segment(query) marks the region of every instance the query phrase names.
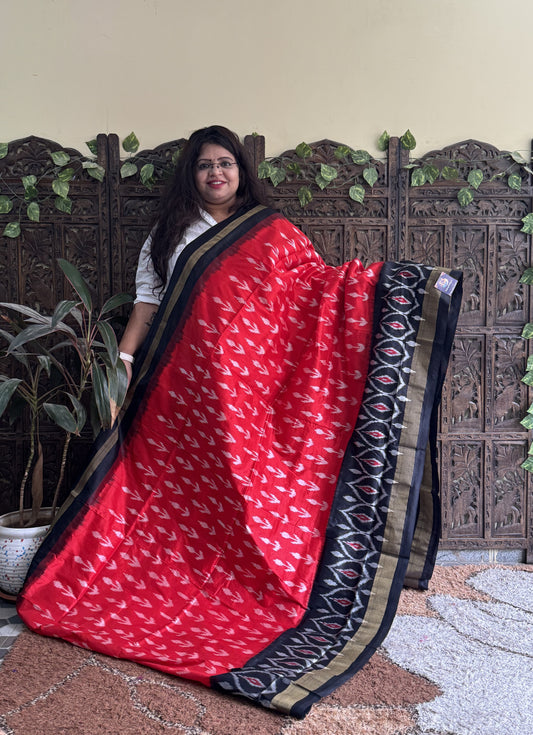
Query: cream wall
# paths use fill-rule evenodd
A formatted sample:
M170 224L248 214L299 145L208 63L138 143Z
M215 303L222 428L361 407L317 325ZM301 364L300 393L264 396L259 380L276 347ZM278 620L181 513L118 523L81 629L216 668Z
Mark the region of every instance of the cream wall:
M528 151L533 133L533 96L530 89L531 49L527 34L533 26L532 0L245 0L0 0L0 141L5 142L34 133L86 151L83 143L99 132L116 132L122 137L134 130L146 148L218 121L243 135L254 131L266 135L269 156L299 144L327 137L360 148L375 150L375 142L383 130L399 136L409 127L415 136L419 153L468 138L476 138L506 149Z

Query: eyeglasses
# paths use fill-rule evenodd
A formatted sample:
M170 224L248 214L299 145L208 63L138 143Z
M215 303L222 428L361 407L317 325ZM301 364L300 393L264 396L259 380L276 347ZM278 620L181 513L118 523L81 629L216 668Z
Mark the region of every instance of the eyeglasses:
M203 161L196 164L196 169L201 172L205 172L213 169L216 167L223 169L229 169L234 166L238 166L238 163L233 161L227 160L226 159L216 162L211 162Z

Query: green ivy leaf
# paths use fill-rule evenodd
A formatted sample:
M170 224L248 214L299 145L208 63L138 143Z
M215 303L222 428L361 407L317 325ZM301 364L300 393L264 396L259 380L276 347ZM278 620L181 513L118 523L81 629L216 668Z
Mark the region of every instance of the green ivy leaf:
M522 217L523 226L520 231L529 234L533 234L533 213L530 213L523 218Z
M533 371L529 371L521 378L521 382L529 386L533 386Z
M38 197L38 192L36 187L32 186L31 186L26 189L25 190L25 195L24 197L25 201L31 202L32 201L37 199Z
M13 222L7 224L3 232L3 235L12 239L17 238L20 234L21 230L19 222Z
M533 355L529 355L526 366L526 370L529 371L533 371ZM529 413L533 413L533 402L527 409Z
M6 143L0 143L0 159L1 159L7 156L8 152L8 144Z
M473 200L474 196L470 187L462 187L457 194L457 198L461 206L461 207L465 207L469 205Z
M56 209L67 214L71 214L72 210L72 201L68 197L64 197L58 196L55 200L54 204Z
M454 181L458 179L459 175L457 168L450 166L444 166L441 171L441 175L444 180Z
M327 164L322 163L320 167L320 176L329 183L338 177L338 172L336 168Z
M286 166L286 170L290 173L297 177L299 177L302 175L302 171L300 165L296 162L289 162Z
M86 144L92 154L96 156L98 153L97 143L97 139L93 139L91 140L86 142Z
M70 186L68 182L65 182L55 178L52 182L52 188L54 192L58 197L65 198L68 196Z
M27 215L30 220L36 222L40 222L40 208L38 202L31 202L27 208Z
M525 324L523 328L521 333L521 337L525 339L529 339L533 337L533 323L530 322Z
M518 151L513 151L513 152L509 154L513 161L514 161L519 164L527 164L528 162L522 154Z
M412 171L411 178L411 186L414 187L421 186L426 183L426 176L423 168L417 168Z
M409 129L400 137L401 144L405 149L409 150L413 150L416 146L416 140Z
M285 180L286 176L285 171L281 168L273 166L269 176L270 180L274 187L278 186L281 182Z
M377 143L378 150L382 151L386 151L387 150L389 146L390 136L386 130L381 134L381 135L378 140Z
M313 198L311 190L308 186L302 186L298 191L298 196L301 206L304 207L311 202Z
M37 184L37 179L35 175L28 175L30 176L25 176L21 179L24 189L26 190L31 187L35 187L36 182Z
M533 429L533 415L529 414L528 413L519 423L523 426L528 430L529 430Z
M426 181L432 184L436 181L439 175L439 170L435 165L431 164L425 164L422 168Z
M320 173L316 175L315 180L316 184L318 185L321 190L323 190L327 187L330 182L329 180L323 178L320 174Z
M376 182L378 178L378 173L376 168L372 166L367 167L369 168L364 169L363 173L363 177L370 187L373 187Z
M364 165L368 163L371 158L369 153L365 150L356 150L351 152L351 157L353 161L356 165Z
M527 457L525 461L520 465L523 469L529 472L533 472L533 458L531 457Z
M11 199L6 195L2 195L0 198L0 214L6 214L11 211L13 207L13 203Z
M71 167L63 169L62 170L58 172L57 177L60 181L68 182L72 180L73 179L75 174L75 170Z
M364 187L360 184L356 184L349 188L349 197L353 200L362 204L364 200L365 196L365 192Z
M530 285L533 283L533 267L528 267L524 272L521 277L519 282L522 283Z
M335 150L334 154L335 158L339 160L343 160L349 156L352 152L352 150L349 146L345 145L339 145Z
M120 171L120 175L122 179L132 176L136 174L138 170L137 166L133 162L126 161L121 167Z
M152 189L154 183L154 179L153 177L155 168L153 164L146 164L141 167L140 173L140 178L141 182L144 186L150 190Z
M474 169L469 172L467 179L468 183L476 190L478 189L483 180L484 176L483 172L479 169Z
M105 176L105 169L101 166L95 162L88 161L84 161L82 166L87 172L89 176L101 182L102 182Z
M265 179L269 177L273 168L273 164L271 162L264 160L258 166L257 174L259 179Z
M509 175L507 182L509 187L510 188L517 191L521 191L522 182L521 177L518 173L513 173Z
M70 155L64 151L57 151L50 154L53 161L55 165L62 167L66 165L70 160Z
M295 147L295 152L299 157L304 159L312 156L313 152L311 147L307 143L303 142Z
M139 141L137 137L133 131L127 136L126 136L122 142L122 147L125 152L130 153L134 153L138 150L139 146Z

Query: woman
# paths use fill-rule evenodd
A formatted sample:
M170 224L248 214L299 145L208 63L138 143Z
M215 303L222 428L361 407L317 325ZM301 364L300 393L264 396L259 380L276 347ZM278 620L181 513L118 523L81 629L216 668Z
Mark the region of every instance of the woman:
M387 634L403 583L426 588L434 564L438 537L438 488L434 468L436 411L459 305L459 292L439 289L439 270L407 263L325 265L305 235L280 215L262 205L238 140L223 128L215 127L195 132L180 159L178 172L163 205L152 240L144 247L139 268L138 300L120 347L126 364L136 357L128 406L95 450L93 459L34 561L18 605L19 614L33 630L247 697L263 706L303 717L314 703L360 669Z
M174 177L161 203L159 214L153 231L141 250L136 280L137 295L132 313L119 347L130 381L135 354L144 341L164 295L168 281L179 255L187 245L215 224L226 219L240 207L248 207L265 202L261 185L252 172L245 149L233 132L221 126L215 125L198 130L193 133L179 156Z

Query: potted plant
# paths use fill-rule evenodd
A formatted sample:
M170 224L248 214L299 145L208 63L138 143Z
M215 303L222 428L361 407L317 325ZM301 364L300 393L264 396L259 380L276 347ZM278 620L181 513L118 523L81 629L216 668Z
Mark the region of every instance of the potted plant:
M16 368L10 375L0 374L0 418L10 407L13 420L23 411L27 411L29 430L29 450L18 492L18 510L0 516L0 590L7 596L15 595L21 587L32 559L55 514L64 478L68 452L72 437L79 436L87 420L86 402L91 401L94 431L111 425L124 400L127 388L127 374L119 355L116 335L109 321L111 312L131 300L130 295L120 294L111 297L100 310L94 308L89 287L75 266L60 258L59 265L75 292L75 299L59 301L52 315L45 315L23 304L0 302L0 309L6 311L1 320L5 328L0 329L0 335L7 343L5 355ZM43 453L40 430L42 419L47 415L63 432L63 449L51 508L43 509ZM31 487L31 504L26 505L27 487Z

